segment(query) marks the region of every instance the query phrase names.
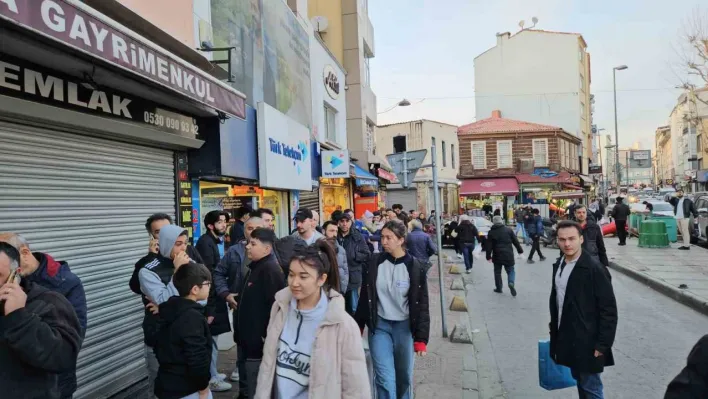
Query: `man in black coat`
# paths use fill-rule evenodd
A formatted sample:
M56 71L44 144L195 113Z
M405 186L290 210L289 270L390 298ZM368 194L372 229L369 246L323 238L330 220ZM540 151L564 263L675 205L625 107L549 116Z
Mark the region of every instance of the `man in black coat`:
M224 299L215 294L215 284L211 284L208 301L205 311L213 345L210 369L211 374L210 389L215 392L223 392L231 389L232 385L222 380L224 375L220 376L217 370L218 346L218 335L231 331L227 306ZM204 218L204 225L208 233L201 236L196 244L196 248L203 260L203 264L207 267L212 276L216 267L224 256L225 250L224 236L226 232L229 215L222 211L215 210L207 213Z
M49 290L25 279L21 279L19 283L8 282L11 272L19 267L20 254L12 245L0 241L0 322L0 397L7 398L40 399L56 399L60 397L57 375L74 369L81 345L81 326L72 305L60 294Z
M689 399L704 398L708 397L708 335L704 335L695 345L692 349L687 359L687 365L670 383L665 394L664 399Z
M679 249L682 250L690 250L690 241L692 224L691 221L691 217L697 218L698 214L693 201L689 198L684 198L683 190L678 190L675 197L672 197L669 201L674 208L674 213L677 223L678 228L681 233L683 244Z
M580 398L603 397L603 389L600 375L606 366L615 365L611 348L615 338L618 316L614 292L603 266L582 248L583 239L582 228L578 223L571 221L560 221L557 227L558 242L563 254L553 266L552 288L549 303L551 321L549 325L550 333L550 356L558 364L569 367L573 376L576 380Z
M357 305L359 301L359 289L362 283L362 273L369 259L371 253L367 244L363 236L357 229L353 228L353 222L348 214L342 213L337 222L339 229L338 243L346 250L349 272L349 282L347 290L345 294L345 307L347 312L352 316L355 314Z
M583 240L582 249L589 254L596 260L606 267L609 267L609 263L604 242L602 230L600 226L594 221L588 217L587 208L581 204L575 208L575 213L576 221L580 224L583 229Z
M627 224L627 220L631 212L630 207L623 203L623 197L616 197L616 203L613 209L611 210L610 215L615 220L617 235L619 239L619 243L618 245L622 246L626 245L627 229L626 231Z
M493 216L493 225L488 233L486 243L486 257L488 261L492 261L494 265L495 288L494 292L501 293L503 284L501 274L502 266L505 270L508 277L508 285L511 293L514 298L517 294L515 287L515 258L513 248L515 246L519 254L523 254L523 250L519 242L517 237L511 229L504 225L503 217L499 216Z

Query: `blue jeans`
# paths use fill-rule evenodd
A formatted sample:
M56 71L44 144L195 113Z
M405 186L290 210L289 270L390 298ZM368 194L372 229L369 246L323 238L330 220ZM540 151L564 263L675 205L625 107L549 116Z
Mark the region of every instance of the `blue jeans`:
M600 373L595 374L583 372L577 372L571 369L572 376L576 379L578 392L580 399L604 399L603 392L603 385L601 380Z
M508 285L511 286L515 284L515 266L511 265L511 266L500 264L494 263L494 269L495 285L498 290L501 290L503 285L502 277L501 272L503 267L507 273L508 279Z
M397 321L391 321L378 317L375 330L369 333L369 346L375 377L376 399L412 399L412 387L414 362L413 337L411 332L409 320Z
M349 289L348 290L345 295L345 309L347 313L353 316L356 311L359 299L359 288Z
M468 270L472 269L473 265L473 255L472 253L475 247L475 243L471 243L463 243L462 246L462 251L466 270Z
M210 374L212 379L216 379L218 373L217 366L218 348L217 343L218 335L214 336L212 336L212 351L210 367Z

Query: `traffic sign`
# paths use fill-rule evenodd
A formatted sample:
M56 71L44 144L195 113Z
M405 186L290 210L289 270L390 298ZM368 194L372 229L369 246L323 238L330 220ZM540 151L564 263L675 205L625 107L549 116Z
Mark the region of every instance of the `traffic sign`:
M387 159L397 177L399 182L404 188L408 188L412 182L418 170L421 166L427 154L427 149L412 151L386 155Z

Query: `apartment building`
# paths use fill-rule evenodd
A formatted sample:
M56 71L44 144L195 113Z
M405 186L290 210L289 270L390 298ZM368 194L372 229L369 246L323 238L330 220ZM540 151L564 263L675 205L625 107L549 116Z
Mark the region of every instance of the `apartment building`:
M655 133L655 157L656 173L655 181L661 186L668 185L672 185L675 177L675 172L671 141L671 129L669 125L658 127Z
M370 61L375 55L374 29L368 14L368 0L309 0L307 5L308 15L315 29L329 49L347 71L345 88L347 109L347 146L361 167L368 169L369 164L381 164L381 159L373 155L375 143L377 119L377 100L370 83ZM299 3L304 0L289 0L289 3Z
M495 110L500 110L507 118L552 126L557 126L582 140L577 153L581 156L580 167L581 173L588 173L588 166L592 161L593 151L591 130L593 99L590 93L591 76L590 71L590 55L587 51L587 44L581 34L530 29L525 29L512 35L508 32L497 34L495 46L476 57L474 61L475 77L476 116L488 116Z
M675 184L687 190L697 190L696 183L705 183L697 181L699 176L705 176L705 172L708 167L708 153L708 139L707 135L708 107L708 87L682 93L679 98L669 117L669 124L671 136L671 151L674 167L674 176Z
M459 148L457 132L457 126L430 120L419 120L378 126L376 141L377 154L382 155L425 149L429 150L422 164L432 164L430 148L434 137L437 146L438 186L442 207L442 212L455 212L458 208L458 182L457 175L459 171ZM434 188L431 168L423 168L418 170L409 189L403 189L400 184L387 184L386 205L402 204L406 211L413 209L428 213L434 208Z

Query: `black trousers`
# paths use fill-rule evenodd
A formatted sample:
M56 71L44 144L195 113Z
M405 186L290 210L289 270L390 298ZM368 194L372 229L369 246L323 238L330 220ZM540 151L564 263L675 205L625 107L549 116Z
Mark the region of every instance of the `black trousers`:
M627 221L625 220L615 220L617 232L617 235L621 244L625 244L626 242L627 234L626 227Z
M540 235L536 234L532 234L532 248L528 258L530 260L532 260L534 253L536 253L537 252L540 258L543 258L543 256L540 249Z

